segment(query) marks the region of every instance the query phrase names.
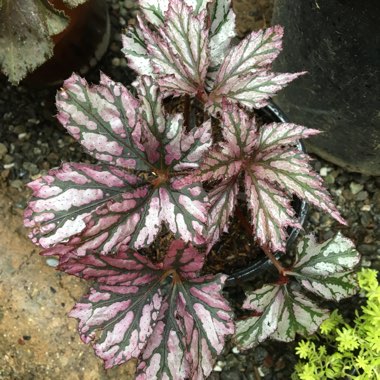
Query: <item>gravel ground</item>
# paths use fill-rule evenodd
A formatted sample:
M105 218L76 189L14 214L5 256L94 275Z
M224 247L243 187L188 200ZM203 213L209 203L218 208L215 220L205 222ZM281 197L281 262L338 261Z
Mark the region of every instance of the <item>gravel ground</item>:
M15 207L24 208L28 194L24 186L27 182L66 161L90 162L88 157L58 123L54 118L55 112L54 102L55 88L39 90L20 87L11 87L4 79L0 77L0 187L5 187L16 196ZM315 210L311 210L305 228L305 232L314 232L321 241L330 238L338 231L353 239L363 256L362 265L380 269L379 255L380 251L380 231L379 227L380 213L380 177L372 177L349 172L316 158L314 166L324 179L340 211L348 223L348 227L339 225L326 215ZM224 380L235 379L289 379L295 359L292 353L294 344L274 344L269 342L247 353L241 353L231 344L227 347L217 364L211 378ZM127 24L129 17L135 13L133 9L135 2L131 0L109 0L112 25L112 38L109 50L97 69L87 75L88 81L98 82L98 69L127 85L131 83L132 78L126 67L126 61L120 51L121 44L119 31ZM239 17L239 30L243 35L250 28L243 22L248 16L260 25L270 18L270 1L258 1L254 11L246 12L247 17ZM236 9L244 14L244 6L252 6L250 1L237 1ZM265 16L259 10L264 10Z

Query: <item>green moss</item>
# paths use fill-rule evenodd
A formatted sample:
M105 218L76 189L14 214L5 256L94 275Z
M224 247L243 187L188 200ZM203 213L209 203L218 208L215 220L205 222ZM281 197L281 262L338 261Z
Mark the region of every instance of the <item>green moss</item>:
M295 371L292 376L293 380L353 379L370 380L380 379L380 288L377 278L378 271L363 268L358 274L359 285L362 293L367 299L366 305L362 307L360 312L356 309L356 316L353 323L347 323L336 309L328 319L323 322L318 332L307 340L301 340L295 350L300 359L295 367Z

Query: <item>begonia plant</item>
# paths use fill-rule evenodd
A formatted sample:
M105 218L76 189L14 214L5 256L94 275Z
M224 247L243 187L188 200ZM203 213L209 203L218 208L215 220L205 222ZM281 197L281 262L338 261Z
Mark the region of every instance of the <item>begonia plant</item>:
M33 195L25 212L25 225L31 228L30 236L33 242L43 248L42 254L57 256L59 263L57 269L94 282L91 289L74 307L69 316L78 318L81 340L92 344L97 355L104 360L106 369L137 358L137 379L202 379L208 376L228 337L232 337L240 348L249 349L269 337L284 341L293 340L296 334L307 335L314 332L327 316L329 311L319 306L315 296L336 301L354 294L358 288L353 270L360 258L352 243L341 235L319 245L312 236L307 236L298 245L292 266L283 267L273 254L286 251L287 227L302 228L290 201L296 196L325 211L341 223L345 223L309 162L311 158L300 149L298 140L317 134L316 130L289 123L262 124L251 110L267 105L271 96L302 73L273 73L270 65L280 52L283 31L280 25L252 33L240 42L234 42L234 16L230 0L140 0L141 11L137 26L129 28L124 35L123 50L130 66L138 74L132 90L102 74L99 85L90 85L75 73L67 80L57 95L58 120L99 164L67 163L30 183ZM251 311L235 323L232 310L222 291L227 275L201 272L208 253L213 245L224 238L237 205L238 195L246 201L252 238L279 270L278 280L248 293L243 307ZM148 253L153 243L163 259L156 261ZM160 237L168 232L172 242L160 245ZM180 100L173 111L167 106L175 97ZM195 109L200 117L192 117Z

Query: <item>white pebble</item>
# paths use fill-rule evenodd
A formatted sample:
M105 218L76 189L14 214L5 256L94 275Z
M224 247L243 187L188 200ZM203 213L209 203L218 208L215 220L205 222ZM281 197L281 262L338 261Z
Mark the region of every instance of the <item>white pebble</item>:
M323 177L327 176L328 174L332 169L327 167L322 167L320 170L320 175Z
M358 193L362 190L363 190L364 186L362 184L354 183L356 182L351 182L350 185L350 189L352 194L354 195Z
M47 258L46 261L47 265L51 267L55 267L54 268L58 266L59 262L59 260L55 258L51 257L52 258Z

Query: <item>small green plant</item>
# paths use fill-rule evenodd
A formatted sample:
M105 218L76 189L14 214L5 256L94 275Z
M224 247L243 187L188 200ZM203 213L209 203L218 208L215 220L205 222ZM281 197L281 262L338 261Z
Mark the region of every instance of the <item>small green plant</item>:
M361 292L368 298L365 306L355 312L356 317L353 324L348 323L336 309L321 325L317 334L306 340L301 340L295 350L301 360L297 363L292 379L308 380L321 379L360 379L365 380L380 379L380 286L377 279L378 271L370 269L362 269L358 274L358 279Z

